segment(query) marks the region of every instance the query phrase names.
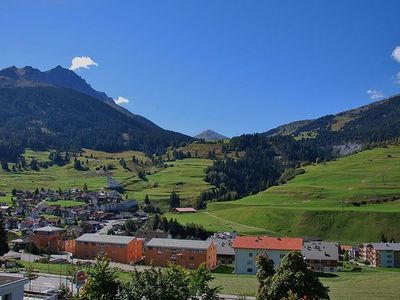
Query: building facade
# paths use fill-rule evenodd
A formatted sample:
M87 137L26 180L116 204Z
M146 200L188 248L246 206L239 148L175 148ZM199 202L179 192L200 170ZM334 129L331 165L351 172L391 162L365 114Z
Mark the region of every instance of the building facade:
M303 248L301 252L305 259L307 264L313 271L318 272L336 272L338 264L339 256L339 247L337 243L329 242L316 241L314 242L304 242Z
M28 283L28 280L24 278L5 276L0 276L0 299L9 300L23 300L24 298L24 285Z
M112 262L127 263L125 264L137 263L143 259L142 245L142 241L136 237L111 235L89 234L84 234L75 240L75 246L70 245L68 249L74 249L73 253L75 257L83 259L94 259L98 256L102 257L106 255Z
M371 265L375 267L393 267L400 268L400 243L386 243L380 242L382 243L368 243L361 245L359 251L359 255L363 261L367 262Z
M213 269L217 264L217 254L216 247L212 241L185 240L173 239L153 238L147 243L145 251L145 264L165 267L170 264L174 264L181 265L187 268L196 268L202 264L206 265L208 269Z
M62 250L62 242L64 238L64 229L52 226L51 225L46 226L34 229L34 233L31 237L31 242L35 244L40 250L53 253L57 253Z
M233 248L232 249L233 239L227 238L222 238L212 237L208 239L208 240L213 242L216 247L217 251L217 263L219 264L230 265L234 263L235 259L235 252Z
M256 274L257 270L256 263L256 256L265 252L274 262L274 267L280 264L282 258L291 251L301 251L303 246L303 239L299 238L278 238L265 236L261 237L255 236L239 236L235 238L232 246L235 252L235 272L238 274Z

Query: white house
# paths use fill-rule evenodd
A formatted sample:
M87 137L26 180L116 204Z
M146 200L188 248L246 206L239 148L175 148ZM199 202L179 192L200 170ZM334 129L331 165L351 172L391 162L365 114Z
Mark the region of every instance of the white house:
M256 263L256 256L265 252L274 262L275 267L280 263L282 258L290 251L301 251L303 247L303 238L279 238L263 236L262 237L254 236L239 236L235 238L232 246L235 252L235 272L238 274L255 274L257 270Z

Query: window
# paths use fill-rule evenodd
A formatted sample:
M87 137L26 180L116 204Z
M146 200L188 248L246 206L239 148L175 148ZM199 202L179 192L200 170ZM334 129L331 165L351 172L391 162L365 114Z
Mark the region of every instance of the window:
M248 255L249 257L253 257L253 253L250 252Z
M253 271L253 269L252 268L248 268L247 271L248 273L252 273Z
M190 256L189 259L190 260L194 260L194 256Z
M252 265L253 263L253 261L252 260L248 260L247 263L248 265Z

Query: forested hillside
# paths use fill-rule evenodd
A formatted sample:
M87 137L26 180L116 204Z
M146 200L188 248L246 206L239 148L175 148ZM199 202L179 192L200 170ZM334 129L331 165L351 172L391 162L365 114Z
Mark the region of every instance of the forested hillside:
M400 135L400 94L387 99L334 115L329 115L313 120L298 121L281 126L266 132L262 135L268 136L285 135L292 136L297 139L314 139L315 143L324 147L340 146L347 143L356 143L362 145L374 143L393 139L397 139Z
M295 169L314 162L321 162L352 153L381 144L397 143L400 136L400 96L395 96L385 100L335 115L328 115L315 120L299 121L282 126L262 134L243 135L231 139L225 146L228 151L242 152L245 154L240 158L216 159L212 167L207 169L206 181L218 187L214 192L202 195L203 202L214 200L231 200L236 199L259 192L295 176L300 170Z
M164 130L158 127L148 126L144 123L136 120L118 111L101 101L85 94L68 89L49 87L31 87L27 88L0 88L0 158L8 160L13 160L23 152L24 148L30 148L36 150L44 150L50 148L65 150L77 150L83 147L93 149L113 152L124 150L139 150L149 154L156 153L162 153L168 146L177 146L182 142L190 141L192 138L175 132Z

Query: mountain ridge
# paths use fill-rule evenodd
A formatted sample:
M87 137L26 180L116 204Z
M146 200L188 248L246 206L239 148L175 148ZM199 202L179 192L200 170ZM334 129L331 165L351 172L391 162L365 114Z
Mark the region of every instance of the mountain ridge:
M282 125L260 134L267 137L278 136L291 136L298 140L302 140L309 139L314 140L319 144L341 145L347 143L352 143L367 144L373 142L388 140L400 137L400 94L396 94L385 99L335 114L331 114L310 120L301 120Z
M13 66L0 70L0 87L10 88L15 87L28 87L49 86L67 88L80 92L98 99L106 103L115 109L136 120L149 126L156 128L161 128L151 121L144 117L133 113L115 103L113 99L103 92L95 90L86 80L73 71L62 67L59 65L54 68L44 71L38 69L31 66L27 66L20 68Z

